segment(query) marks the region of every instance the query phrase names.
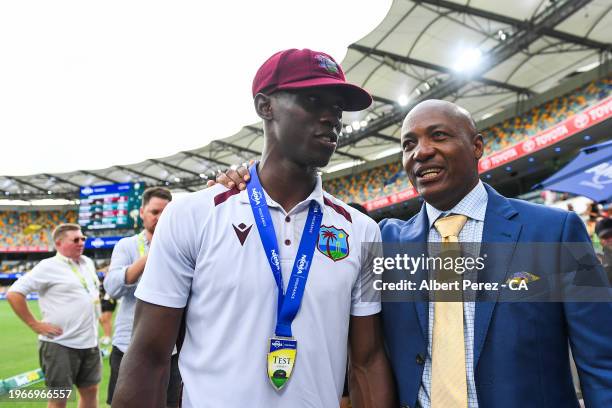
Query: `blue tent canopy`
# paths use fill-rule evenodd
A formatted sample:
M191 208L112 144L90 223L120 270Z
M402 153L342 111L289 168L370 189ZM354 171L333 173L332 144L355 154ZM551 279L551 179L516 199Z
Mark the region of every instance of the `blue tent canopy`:
M577 157L564 167L552 176L533 187L562 192L566 192L587 197L597 202L607 202L612 201L612 141L608 141L603 143L583 148Z

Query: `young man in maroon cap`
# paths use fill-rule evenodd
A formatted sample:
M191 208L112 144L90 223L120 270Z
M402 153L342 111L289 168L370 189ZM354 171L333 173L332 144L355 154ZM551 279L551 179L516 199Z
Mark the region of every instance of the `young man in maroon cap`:
M253 81L254 106L264 125L265 141L261 161L251 169L251 179L245 191L229 190L220 185L197 192L168 206L159 222L145 271L135 294L138 299L132 343L121 368L112 407L159 406L165 399L164 377L183 317L186 329L179 364L184 384L183 407L338 407L342 390L349 342L354 407L394 407L394 389L390 368L384 352L379 319L380 303L376 297L368 298L362 289L371 286L370 256L361 243L381 241L377 223L323 191L317 170L327 165L335 149L341 128L341 112L363 110L372 103L367 91L346 82L341 68L327 53L293 49L274 54L260 68Z

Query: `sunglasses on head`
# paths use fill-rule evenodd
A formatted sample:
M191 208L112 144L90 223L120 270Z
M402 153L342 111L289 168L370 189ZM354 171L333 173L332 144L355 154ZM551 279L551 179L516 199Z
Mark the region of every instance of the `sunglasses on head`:
M73 239L72 238L72 242L75 244L79 243L80 242L85 242L87 238L85 237L77 237Z

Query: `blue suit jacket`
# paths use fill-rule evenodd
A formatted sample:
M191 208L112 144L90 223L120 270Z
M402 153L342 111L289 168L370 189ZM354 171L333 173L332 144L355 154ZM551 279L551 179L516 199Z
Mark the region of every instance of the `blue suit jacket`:
M475 381L480 408L563 408L578 407L571 376L568 353L568 341L578 368L583 396L587 407L612 407L612 303L593 303L498 302L494 300L476 303L474 330L474 352ZM482 243L507 243L507 248L517 243L540 242L590 242L583 223L576 214L501 196L486 184L488 199ZM410 302L384 302L382 313L385 338L401 404L411 408L416 404L427 352L428 330L428 304L424 301ZM423 243L427 241L429 223L424 205L419 214L407 221L387 219L380 223L383 242L402 242ZM505 282L504 274L513 260L511 251L505 251L487 260L495 264L489 272L499 276L487 276L492 281Z

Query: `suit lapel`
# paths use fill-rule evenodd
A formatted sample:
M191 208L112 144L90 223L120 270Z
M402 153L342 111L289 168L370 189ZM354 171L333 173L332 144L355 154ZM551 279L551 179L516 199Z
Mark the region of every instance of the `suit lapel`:
M427 253L427 243L429 228L429 223L425 206L423 205L420 212L415 216L414 221L411 227L406 229L406 235L402 241L405 242L418 243L422 245L421 252L426 255ZM414 305L425 343L427 343L428 335L428 302L426 298L425 300L421 301L414 300ZM413 280L418 283L429 278L421 268L417 273Z
M500 284L505 282L512 257L522 226L519 222L511 220L517 213L509 200L499 194L492 188L485 184L488 195L488 201L484 224L482 241L481 256L486 254L485 269L479 274L478 282L496 282ZM475 305L474 340L474 367L476 367L484 344L491 319L500 291L490 292L482 293Z

